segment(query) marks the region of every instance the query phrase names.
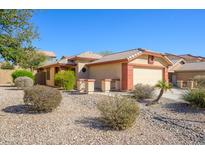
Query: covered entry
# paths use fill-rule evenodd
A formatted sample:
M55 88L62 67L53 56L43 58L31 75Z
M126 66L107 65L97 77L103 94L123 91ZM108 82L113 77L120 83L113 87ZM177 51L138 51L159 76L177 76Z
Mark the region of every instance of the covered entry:
M154 68L133 68L133 85L135 85L139 83L144 84L155 85L158 81L163 79L163 69L159 68L161 69L157 68L156 69Z

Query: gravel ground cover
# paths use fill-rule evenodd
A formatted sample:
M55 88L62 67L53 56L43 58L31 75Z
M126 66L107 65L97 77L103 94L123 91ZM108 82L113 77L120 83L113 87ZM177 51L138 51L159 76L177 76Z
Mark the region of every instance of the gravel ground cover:
M73 95L66 93L62 93L63 97L61 105L53 112L44 114L34 114L26 112L26 107L23 103L23 91L12 87L0 87L0 144L205 144L205 111L203 110L191 108L185 103L173 101L174 100L163 99L161 104L147 107L143 104L140 104L141 112L139 117L138 117L134 126L124 131L112 131L97 120L100 115L96 107L96 102L108 96L99 94L85 95Z

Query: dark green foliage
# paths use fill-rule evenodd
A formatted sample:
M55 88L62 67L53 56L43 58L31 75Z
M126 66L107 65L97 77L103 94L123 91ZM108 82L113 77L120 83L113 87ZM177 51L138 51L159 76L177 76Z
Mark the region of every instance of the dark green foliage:
M102 101L100 101L97 105L98 109L100 110L103 122L110 127L116 130L124 130L133 125L136 119L139 114L139 108L137 104L130 99L126 98L112 97L110 97Z
M32 87L24 89L24 103L32 106L35 111L42 112L50 112L59 106L60 102L61 102L62 98L60 91L56 89L49 87L37 85Z
M23 68L33 70L39 67L37 66L41 66L39 65L46 60L45 54L44 56L42 53L38 53L37 51L31 50L32 51L27 50L27 52L26 50L22 56L21 57L21 61L20 59L19 66L21 66Z
M27 51L34 50L34 47L32 45L32 41L37 38L38 38L38 34L35 28L34 27L33 23L31 23L31 19L33 15L34 11L33 10L29 10L15 9L16 10L8 9L1 9L0 12L0 55L3 59L12 63L17 64L21 63L22 57L28 53L24 52Z
M1 64L1 69L14 69L14 65L12 65L12 64L8 62L5 62Z
M34 80L34 76L32 72L31 71L23 70L17 70L12 73L13 82L16 78L21 77L28 77Z
M187 90L183 95L183 99L189 102L194 106L200 107L201 108L205 108L205 89L203 88L196 88L198 89Z
M21 88L32 87L33 85L33 80L30 78L25 76L23 77L19 77L14 80L15 85L17 88Z
M75 71L68 70L66 71L61 71L56 74L55 75L55 84L60 87L62 87L66 90L73 90L74 86L76 82L76 78L74 72Z
M167 82L167 81L160 80L162 81L158 81L158 83L154 86L159 89L160 89L160 92L158 96L153 102L158 102L164 93L165 92L169 90L171 90L172 86L172 84Z
M153 97L154 96L154 92L155 88L153 86L140 84L137 84L136 83L135 88L131 93L134 95L132 96L138 100L143 99L148 99Z

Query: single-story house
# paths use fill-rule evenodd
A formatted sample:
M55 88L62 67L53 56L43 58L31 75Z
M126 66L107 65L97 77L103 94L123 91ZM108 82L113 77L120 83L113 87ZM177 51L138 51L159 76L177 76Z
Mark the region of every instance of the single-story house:
M191 80L196 76L205 76L205 62L199 62L195 63L187 63L178 67L175 70L174 68L174 73L176 77L176 80L182 80L184 82L188 82L186 81Z
M200 56L194 56L189 54L181 55L177 55L165 53L166 57L172 62L172 66L169 66L168 70L169 76L169 81L173 83L175 85L177 85L177 81L182 81L185 83L190 80L191 80L196 76L201 76L205 75L205 58Z
M62 59L55 63L50 64L39 67L38 71L46 73L46 84L51 86L55 86L54 76L59 70L63 70L70 69L74 71L76 75L77 79L95 79L95 88L98 89L101 87L101 80L106 79L110 79L113 81L119 81L120 90L126 91L128 90L132 90L134 86L139 83L154 85L160 80L168 81L168 67L172 65L172 62L163 54L144 49L139 48L115 53L104 56L95 53L87 52L74 56L66 57L62 57Z
M63 57L59 60L55 62L51 62L43 65L39 67L37 71L38 71L38 83L41 84L45 84L49 86L55 86L54 75L57 73L61 70L72 70L74 71L77 78L78 79L85 78L86 80L89 76L88 75L88 67L85 65L87 64L98 59L102 58L102 55L90 52L86 52L73 56L61 56Z
M187 63L184 59L179 56L177 56L173 54L165 54L168 59L172 62L172 65L168 67L168 71L169 81L170 82L175 85L177 84L177 80L176 75L174 71L176 71L174 70L180 67L180 66L185 64L186 63Z

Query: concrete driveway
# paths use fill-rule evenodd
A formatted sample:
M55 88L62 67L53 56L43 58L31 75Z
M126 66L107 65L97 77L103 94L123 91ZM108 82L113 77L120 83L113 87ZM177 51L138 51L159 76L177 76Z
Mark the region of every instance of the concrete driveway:
M179 101L183 101L182 96L182 94L186 91L181 89L176 88L172 88L172 90L170 91L165 92L162 97L175 100ZM130 93L128 92L113 92L113 91L108 93L98 92L94 92L95 94L99 94L112 96L123 95L130 95ZM159 93L159 90L156 90L156 97Z
M182 95L186 90L179 89L175 88L174 88L170 91L168 91L164 93L162 97L175 100L179 100L182 101ZM158 94L159 91L155 92Z

